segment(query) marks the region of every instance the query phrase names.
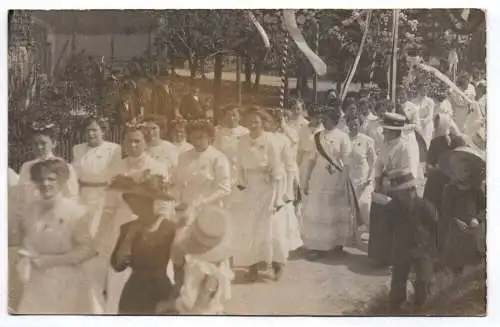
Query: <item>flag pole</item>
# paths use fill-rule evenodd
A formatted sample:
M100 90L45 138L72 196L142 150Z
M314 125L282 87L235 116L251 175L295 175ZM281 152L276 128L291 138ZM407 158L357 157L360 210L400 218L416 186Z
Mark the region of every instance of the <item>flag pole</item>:
M397 54L398 46L399 14L400 9L393 9L393 38L392 61L392 84L391 86L392 90L391 94L392 100L396 108L397 102L396 90L397 88Z

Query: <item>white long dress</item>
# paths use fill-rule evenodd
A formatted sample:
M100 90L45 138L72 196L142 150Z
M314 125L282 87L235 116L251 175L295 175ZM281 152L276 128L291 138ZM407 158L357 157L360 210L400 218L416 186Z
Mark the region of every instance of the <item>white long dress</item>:
M104 142L96 147L91 147L86 143L76 145L73 149L73 164L80 183L80 203L86 207L88 214L87 214L89 230L91 237L94 238L100 225L104 207L108 196L107 185L121 161L121 147L114 143L108 142ZM97 256L84 264L84 267L91 278L101 278L102 274L96 273L95 269L99 270L103 266L107 265L109 258L101 256ZM101 313L104 311L104 302L102 286L105 280L94 280L93 284L95 311Z
M282 176L280 168L280 154L275 144L275 138L271 133L265 132L260 136L254 139L249 135L242 137L239 144L238 161L238 184L246 188L242 192L242 202L234 203L231 211L235 227L233 262L235 266L246 267L262 262L270 263L274 262L285 263L288 255L288 250L285 237L285 222L275 219L274 211L276 207L279 185L279 180Z
M402 137L406 143L407 142L410 153L410 169L415 178L419 178L421 176L420 165L420 152L415 133L415 129L408 129L402 131ZM418 111L418 107L409 101L405 103L403 108L405 115L411 124L413 124L418 127L419 126L418 121L419 114Z
M370 174L376 159L373 139L368 136L361 133L358 133L355 137L350 137L352 150L348 163L350 176L352 182L357 196L362 218L365 225L369 227L369 222L371 202L372 194L374 186L372 183L364 187L366 181L373 178Z
M183 228L177 231L173 246L171 260L176 263L181 263L183 255L179 250L178 246L187 235L186 232L189 226L193 223L192 219L196 216L198 212L208 205L213 205L223 207L225 198L231 193L230 170L230 165L228 160L224 154L210 145L204 152L198 152L194 149L188 151L182 154L179 159L179 164L173 175L174 188L173 192L179 202L196 207L196 211L191 213L190 219Z
M294 199L294 188L297 176L298 177L296 160L294 159L290 142L286 135L279 133L274 133L276 140L276 145L280 154L280 162L279 164L282 175L279 180L277 206L281 206L281 209L275 213L274 219L278 221L284 220L286 223L286 236L289 251L294 251L303 245L300 233L298 218L291 200Z
M96 235L95 240L99 254L103 259L102 262L106 264L99 269L96 269L96 275L95 280L103 280L102 288L106 293L105 314L117 314L119 301L123 287L131 272L130 267L122 272L118 273L113 270L109 263L110 257L118 238L120 230L120 226L134 219L134 215L128 206L123 200L121 196L121 192L114 191L110 191L110 195L107 199L105 206L104 213L106 218L103 218ZM143 155L137 158L128 157L121 160L115 170L115 175L128 175L132 177L139 177L145 170L149 169L152 174L168 174L165 169L165 165L148 156L145 152ZM155 203L155 212L167 219L172 219L174 211L172 201L161 201L157 200Z
M90 283L80 263L92 255L90 236L83 217L85 213L85 208L74 201L61 196L50 203L44 200L40 200L30 205L22 222L24 234L23 243L23 249L33 254L66 256L69 264L55 266L48 268L38 268L31 263L31 259L25 257L19 261L18 267L24 286L19 306L18 313L27 314L93 314Z
M337 246L348 245L354 241L354 214L350 205L347 184L348 175L344 169L341 173L330 165L317 151L315 157L312 161L313 167L309 183L309 195L305 204L304 211L302 235L305 247L310 250L328 251ZM332 130L320 132L320 141L329 157L341 167L349 158L351 151L349 136L337 128Z
M230 202L236 201L237 203L240 193L235 186L238 182L237 173L237 164L238 148L239 140L244 136L249 134L249 130L242 126L238 126L234 128L229 128L220 126L216 128L216 134L215 138L214 147L220 151L225 154L229 161L231 169L230 173L232 189L231 195L226 198L227 205L230 206Z
M430 98L425 95L421 100L417 99L414 99L413 102L418 108L418 119L420 131L422 136L426 143L427 148L428 148L432 139L434 128L433 120L434 116L434 109L435 105L434 101Z

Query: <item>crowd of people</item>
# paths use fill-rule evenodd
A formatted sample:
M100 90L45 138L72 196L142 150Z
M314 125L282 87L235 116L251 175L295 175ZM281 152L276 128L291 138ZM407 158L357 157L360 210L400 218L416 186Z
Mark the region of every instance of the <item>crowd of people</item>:
M416 270L415 305L423 305L429 293L432 274L442 268L458 275L465 265L485 255L485 149L486 85L485 80L470 82L468 76L461 76L458 86L471 97L464 100L451 91L438 99L428 98L425 83L419 84L414 98L403 88L398 89L397 105L369 94L352 94L341 103L332 96L328 105L308 108L297 98L287 110L229 105L222 109L224 121L216 127L207 119L186 111L168 126L170 141L162 139L162 117L138 117L126 125L121 146L105 140L109 120L103 117L89 117L85 123L87 142L74 146L72 163L56 156L57 123L33 125L33 142L38 157L23 164L19 175L9 169L9 234L11 310L16 313L101 314L224 314L224 305L230 298L235 269L245 268L249 283L265 278L261 271L270 267L275 281L283 277L290 252L303 248L309 261L329 255L344 256L347 249L368 235L369 257L377 265L392 267L390 309L398 311L406 300L406 286L411 268ZM417 178L427 176L423 197L417 190Z

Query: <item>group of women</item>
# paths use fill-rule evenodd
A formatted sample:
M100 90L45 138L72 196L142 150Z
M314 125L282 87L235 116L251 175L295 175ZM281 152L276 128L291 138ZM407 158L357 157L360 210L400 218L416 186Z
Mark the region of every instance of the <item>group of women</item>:
M304 103L297 99L287 112L256 107L246 108L240 120L240 108L231 104L223 109L223 123L215 128L207 120L173 121L170 127L171 142L161 139L161 126L154 117L136 120L126 125L121 146L105 140L108 124L105 118L91 117L84 123L88 142L74 146L71 164L55 156L57 128L54 124L39 124L33 128L33 143L37 152L37 158L22 165L18 180L14 172L10 171L10 231L11 265L11 291L21 296L12 296L11 309L17 313L195 314L217 314L223 312L224 304L231 296L232 268L247 268L246 278L253 283L269 275L260 272L269 266L276 281L284 274L289 253L303 246L312 261L332 251L337 255L345 255L344 246L354 245L359 227L369 227L373 188L373 167L384 141L378 117L394 109L389 101L374 102L371 98L349 98L340 106L319 108L311 111L306 120ZM434 114L432 100L426 97L423 88L419 88L419 96L411 102L401 95L401 110L420 130L426 145L430 145L428 163L430 176L442 146L451 148L449 133L452 117ZM414 175L419 173L419 151L414 132L405 138L413 144ZM159 177L167 190L153 192L145 186L155 183L151 177ZM136 188L113 187L121 179L131 179ZM444 176L429 178L431 182Z

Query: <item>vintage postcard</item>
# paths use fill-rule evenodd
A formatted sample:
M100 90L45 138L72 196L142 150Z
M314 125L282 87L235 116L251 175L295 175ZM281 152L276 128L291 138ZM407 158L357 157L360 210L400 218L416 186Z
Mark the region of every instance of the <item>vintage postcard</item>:
M435 9L309 9L299 9L9 10L8 16L8 104L8 309L10 315L115 315L138 316L185 315L350 316L486 316L486 128L487 107L486 44L487 37L486 10L473 8Z

